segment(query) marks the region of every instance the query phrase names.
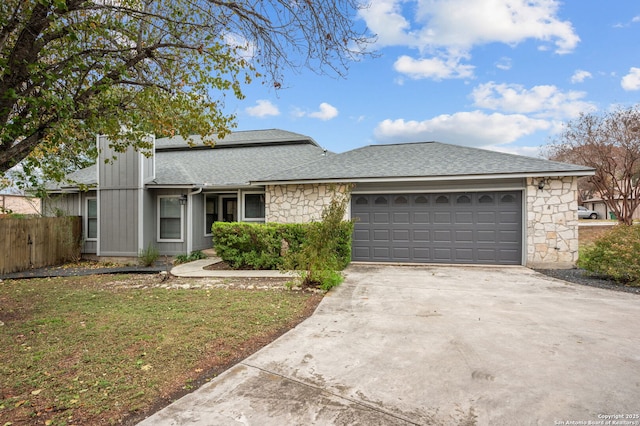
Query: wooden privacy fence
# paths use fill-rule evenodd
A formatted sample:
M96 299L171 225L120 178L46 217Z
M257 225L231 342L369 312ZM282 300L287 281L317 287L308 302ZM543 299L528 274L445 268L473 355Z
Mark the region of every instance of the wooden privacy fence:
M78 259L80 255L82 230L80 217L47 217L26 219L6 217L0 219L0 275L29 269L62 264L67 261Z

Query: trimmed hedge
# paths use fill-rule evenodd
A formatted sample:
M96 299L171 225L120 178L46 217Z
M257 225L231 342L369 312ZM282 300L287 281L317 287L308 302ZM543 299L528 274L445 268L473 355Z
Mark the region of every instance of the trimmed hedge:
M232 267L238 269L280 269L284 260L283 256L286 252L297 253L304 242L311 227L320 226L320 223L315 222L302 224L279 224L275 223L261 224L256 224L240 222L215 222L212 228L214 247L218 256L228 263ZM348 265L351 259L351 235L354 227L351 222L344 222L334 234L335 238L334 247L339 266L343 269Z

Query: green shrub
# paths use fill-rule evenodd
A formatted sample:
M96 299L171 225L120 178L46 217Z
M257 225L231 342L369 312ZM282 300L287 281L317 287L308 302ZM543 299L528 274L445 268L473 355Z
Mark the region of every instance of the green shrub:
M287 269L291 270L302 269L306 270L309 263L304 256L297 257L303 246L309 246L309 241L316 241L314 247L318 247L318 241L332 241L326 250L330 252L331 258L330 263L324 263L317 269L336 270L342 270L349 264L351 257L351 235L353 228L351 222L341 222L337 225L332 224L329 231L318 222L302 224L277 224L273 223L263 224L239 223L215 222L212 228L214 247L218 256L234 268L263 269ZM312 277L318 273L315 268ZM312 249L307 247L308 252Z
M301 224L263 224L215 222L212 228L214 247L218 256L235 268L268 269L279 269L282 264L283 259L282 255L284 251L294 251L298 250L306 234L307 225Z
M284 268L300 270L300 275L303 285L317 286L326 290L338 285L343 281L343 276L339 272L347 266L351 257L351 237L353 230L353 221L343 221L348 201L348 196L342 196L338 199L335 195L330 204L322 213L322 221L309 224L305 240L298 251L289 252L283 264Z
M154 265L156 261L159 257L159 252L157 248L150 243L147 248L139 251L139 259L140 263L144 266L150 266Z
M179 264L186 263L197 260L204 259L207 257L202 251L198 250L194 251L192 251L189 255L185 254L182 254L175 256L174 260L174 264Z
M591 245L581 250L578 262L578 266L594 274L605 276L622 283L627 283L635 285L640 285L640 249L640 226L628 226L620 224L599 238Z

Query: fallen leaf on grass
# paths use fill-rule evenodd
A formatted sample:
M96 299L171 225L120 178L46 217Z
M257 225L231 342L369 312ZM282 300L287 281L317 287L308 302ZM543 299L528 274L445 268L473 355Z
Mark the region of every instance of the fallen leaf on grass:
M31 395L39 395L41 393L42 389L38 389L33 391L32 390Z
M22 400L15 403L15 408L17 408L27 403L29 401L27 400Z

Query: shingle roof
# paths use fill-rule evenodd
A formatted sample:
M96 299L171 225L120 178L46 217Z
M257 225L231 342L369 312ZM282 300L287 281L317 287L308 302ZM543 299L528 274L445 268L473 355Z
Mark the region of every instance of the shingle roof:
M306 164L321 158L325 155L322 149L310 144L245 147L230 149L189 150L167 152L156 152L156 178L153 183L160 185L183 184L204 184L208 186L236 186L247 185L252 181L288 168L293 165Z
M162 138L156 140L156 152L155 156L156 178L152 183L159 185L194 185L221 186L246 186L252 181L288 168L294 165L304 164L335 154L324 151L311 137L276 129L256 131L236 132L229 135L223 140L217 141L213 148L202 144L202 139L198 136L193 136L195 147L190 147L183 137ZM68 174L69 179L80 184L93 185L97 184L96 165Z
M224 147L236 145L247 145L270 144L304 142L319 146L311 137L297 133L276 129L267 129L265 130L239 131L228 134L225 138L221 139L213 137L212 140L217 147ZM181 135L176 137L158 138L156 141L156 149L160 150L174 148L183 148L187 146L187 141ZM196 146L204 146L202 137L198 135L193 135L189 137L191 143Z
M587 167L480 149L434 142L376 145L370 145L340 154L326 157L314 163L272 174L256 182L327 180L351 180L381 178L401 178L494 175L521 175L545 173L557 173L581 175L592 174L593 169Z

